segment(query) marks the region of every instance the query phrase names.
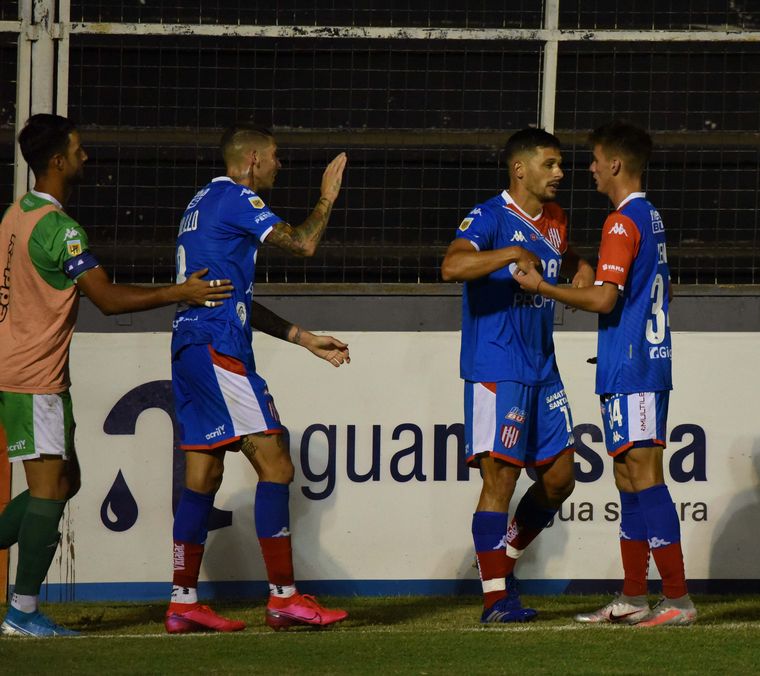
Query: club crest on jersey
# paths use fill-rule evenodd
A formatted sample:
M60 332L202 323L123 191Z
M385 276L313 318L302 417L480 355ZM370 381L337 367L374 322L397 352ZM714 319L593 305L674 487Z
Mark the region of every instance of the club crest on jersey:
M608 232L608 234L612 234L628 236L628 234L623 224L615 222Z
M475 219L471 218L464 218L459 227L459 230L463 232L467 230L473 221Z
M518 441L520 436L520 429L514 425L503 425L501 431L501 440L504 447L508 449L514 447Z
M549 228L547 233L546 238L552 245L555 249L559 250L561 246L561 238L559 233L556 228Z
M248 198L249 203L255 208L258 209L262 209L265 205L262 199L257 196L253 196Z
M72 240L66 242L67 253L71 256L76 256L82 253L82 248L80 240Z

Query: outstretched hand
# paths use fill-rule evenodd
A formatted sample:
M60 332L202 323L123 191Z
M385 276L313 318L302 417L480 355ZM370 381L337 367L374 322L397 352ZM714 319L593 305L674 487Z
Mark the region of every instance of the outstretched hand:
M347 163L347 156L345 152L342 152L333 159L327 166L323 174L321 186L321 196L329 200L331 204L337 199L341 186L343 173Z
M350 363L350 357L348 345L331 336L326 336L316 335L308 331L304 331L299 342L316 356L321 358L328 362L337 368L344 363Z
M223 279L205 280L201 279L208 273L208 267L192 273L179 287L182 293L182 300L191 305L198 306L203 305L207 307L215 307L221 305L223 300L230 297L234 288L229 279Z

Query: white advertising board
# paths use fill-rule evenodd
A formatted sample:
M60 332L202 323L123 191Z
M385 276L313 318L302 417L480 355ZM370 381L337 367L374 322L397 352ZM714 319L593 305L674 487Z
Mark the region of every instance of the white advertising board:
M296 477L291 489L291 516L297 577L314 591L340 593L437 593L478 590L469 525L481 483L476 472L461 468L462 385L458 377L459 333L354 333L340 334L351 346L352 363L337 370L301 348L260 335L255 336L258 369L268 382L284 424L289 428ZM73 393L83 485L64 516L62 548L48 576L48 599L94 599L161 598L168 593L171 576L172 505L181 481L182 455L175 450L170 397L169 334L77 334L72 344ZM756 409L760 338L750 333L674 333L674 392L671 397L665 474L680 515L688 577L705 588L720 589L721 582L760 579L760 543L752 536L760 515L760 417ZM553 524L528 550L516 570L528 593L597 588L621 577L617 540L618 510L611 465L603 446L598 401L593 393L594 367L586 361L595 354L595 333L555 333L559 364L571 405L578 444L576 489ZM263 593L265 576L253 525L254 472L242 456L229 453L201 573L205 595ZM23 490L24 481L15 467L14 491ZM522 478L512 508L530 480Z

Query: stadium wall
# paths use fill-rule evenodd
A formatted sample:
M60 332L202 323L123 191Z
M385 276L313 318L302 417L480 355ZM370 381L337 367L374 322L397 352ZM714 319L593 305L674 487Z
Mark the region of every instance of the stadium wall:
M336 371L294 346L257 334L255 340L260 370L269 382L289 435L297 475L291 490L296 570L305 590L337 594L476 593L478 585L468 528L479 488L478 477L461 465L462 386L458 376L458 333L443 325L459 322L456 286L445 296L408 300L378 296L269 296L266 288L261 299L296 322L313 312L315 321L304 324L337 334L351 345L352 364ZM63 545L50 572L44 593L49 600L162 599L170 591L172 506L182 477L182 455L174 447L169 380L169 332L132 331L129 321L164 322L163 312L105 319L121 325L120 331L94 331L92 307L85 306L72 351L78 450L83 468L83 489L65 513ZM687 571L695 591L760 590L757 566L760 548L750 534L760 515L760 421L751 407L760 360L757 297L718 297L695 299L690 322L673 318L676 389L671 401L666 473L682 522ZM556 521L525 555L518 568L527 593L614 590L621 575L617 543L618 513L610 463L604 452L597 401L593 393L595 335L586 315L564 311L556 336L559 363L571 402L578 445L576 490ZM230 455L202 573L201 593L210 597L263 595L266 591L264 571L253 529L252 506L255 475L242 458ZM711 327L722 306L733 319L720 333ZM394 330L381 331L358 328L381 321ZM421 323L438 328L415 329Z

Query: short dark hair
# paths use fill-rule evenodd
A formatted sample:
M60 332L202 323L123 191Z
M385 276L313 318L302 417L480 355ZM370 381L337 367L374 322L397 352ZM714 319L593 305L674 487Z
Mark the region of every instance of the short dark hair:
M247 142L257 142L261 143L273 141L274 137L272 131L266 127L247 122L240 122L232 125L225 130L221 138L220 147L223 157L226 162L234 146L241 145Z
M68 149L70 133L76 130L76 126L73 121L61 116L52 114L35 114L28 119L24 127L19 134L18 141L22 155L37 177L43 175L47 170L50 159L58 154L65 154Z
M504 160L509 166L514 156L522 152L528 151L532 151L538 148L551 147L559 150L561 146L559 139L557 137L543 129L530 127L521 130L513 134L508 140L504 148Z
M597 145L601 146L606 154L613 153L622 155L628 172L640 176L644 171L651 154L653 146L651 136L643 129L625 121L616 120L596 128L589 136L589 143L593 149Z

